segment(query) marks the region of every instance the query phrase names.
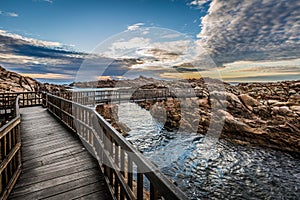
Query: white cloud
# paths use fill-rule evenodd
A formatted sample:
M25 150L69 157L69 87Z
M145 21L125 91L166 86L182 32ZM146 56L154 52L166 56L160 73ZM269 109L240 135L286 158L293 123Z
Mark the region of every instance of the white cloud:
M0 53L0 56L1 62L6 63L14 63L30 65L63 65L70 64L70 61L65 59L61 59L45 58L41 58L33 57L29 56L19 55L10 54Z
M170 34L162 35L161 38L171 39L176 38L182 37L182 35L178 33L174 33Z
M7 15L11 17L18 17L19 15L17 13L13 12L8 12Z
M193 6L201 7L202 6L206 3L207 3L211 0L193 0L193 1L188 4L188 5Z
M36 46L40 46L55 47L60 47L64 46L62 44L58 42L54 42L39 40L31 38L24 37L20 35L11 33L8 33L8 32L4 30L0 30L0 36L5 36L24 43L29 44Z
M127 40L123 39L118 40L111 43L106 47L104 47L100 49L98 49L98 54L105 57L116 58L133 58L137 55L134 53L138 50L137 49L145 48L150 45L150 40L149 38L141 37L134 37L132 38Z
M51 3L51 4L55 1L51 0L32 0L35 2L44 2Z
M132 25L131 25L127 27L127 30L131 31L136 30L145 24L143 23L137 23Z
M299 24L300 8L300 2L296 0L291 0L287 1L281 0L234 0L230 1L216 0L212 0L207 15L201 19L201 23L202 31L198 34L199 44L203 46L210 54L218 64L229 63L240 60L275 60L300 58L300 40L299 36L300 28Z
M166 51L175 53L180 54L185 54L190 50L192 46L191 41L186 39L181 39L183 40L179 40L164 42L157 42L152 44L152 47L155 48L161 49Z
M148 38L140 37L136 37L134 38L133 38L127 41L119 41L112 44L112 49L126 49L141 48L149 45L150 43L150 39Z
M14 12L10 12L2 11L0 9L0 15L10 17L18 17L19 15L18 14Z

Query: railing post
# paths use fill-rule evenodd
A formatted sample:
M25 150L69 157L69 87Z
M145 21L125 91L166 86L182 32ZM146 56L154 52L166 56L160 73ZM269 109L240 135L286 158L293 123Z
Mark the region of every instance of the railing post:
M47 93L46 92L42 92L42 105L45 109L47 106L47 98L46 100L47 96Z

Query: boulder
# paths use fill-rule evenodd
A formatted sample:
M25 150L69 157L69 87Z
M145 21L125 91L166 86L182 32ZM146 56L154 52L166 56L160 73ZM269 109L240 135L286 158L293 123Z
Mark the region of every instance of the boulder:
M253 107L256 107L261 106L261 103L250 96L246 94L243 94L239 95L239 97L240 99L246 107L250 110L253 111Z
M278 112L280 115L287 115L293 112L288 108L290 107L284 106L281 107L279 107Z

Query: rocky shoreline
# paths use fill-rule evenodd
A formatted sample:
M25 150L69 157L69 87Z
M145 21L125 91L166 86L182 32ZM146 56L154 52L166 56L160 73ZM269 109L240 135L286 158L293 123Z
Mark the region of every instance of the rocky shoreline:
M14 72L9 71L4 68L0 66L0 93L9 92L35 92L39 91L56 92L60 92L65 91L65 87L64 86L46 83L44 84L37 81L29 77L26 77Z
M207 80L210 82L210 92L208 89L207 82L202 79L191 79L188 83L202 92L197 98L184 98L184 104L193 105L194 109L196 104L198 109L191 112L182 113L181 104L182 99L173 98L169 98L165 100L151 100L139 102L140 106L150 111L154 118L164 122L164 129L175 131L180 128L186 131L193 130L197 127L197 133L205 135L209 128L215 129L209 124L219 124L218 120L223 123L221 137L236 143L243 145L256 145L294 153L300 156L300 81L288 81L272 83L245 83L234 86L211 79ZM143 87L153 89L168 85L168 82L160 81ZM110 112L106 112L106 118L115 119L114 117L109 117ZM103 114L103 108L98 107L98 111ZM224 90L218 91L221 83ZM116 125L119 123L116 119L113 123ZM116 127L120 130L122 127ZM212 113L213 108L215 109Z

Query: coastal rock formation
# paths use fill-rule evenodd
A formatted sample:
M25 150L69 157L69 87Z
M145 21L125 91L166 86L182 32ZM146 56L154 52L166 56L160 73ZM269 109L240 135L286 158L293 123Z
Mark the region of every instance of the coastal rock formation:
M112 104L101 104L96 107L96 111L107 121L110 122L113 127L125 137L130 130L130 128L126 126L127 125L119 121L117 113L118 113L118 108L116 105Z
M63 86L51 84L46 83L46 84L41 83L29 77L26 77L14 72L11 72L7 70L0 66L0 92L19 92L40 91L46 91L51 92L64 91L65 89Z
M244 145L257 145L300 154L300 81L288 81L276 83L257 83L241 84L234 86L217 81L211 80L210 92L202 79L192 79L188 81L201 95L197 94L197 98L189 98L181 99L177 97L157 100L150 100L138 102L140 106L150 111L154 118L163 123L165 129L175 131L179 129L187 131L194 131L196 126L197 133L206 134L209 128L213 129L218 127L210 127L211 124L218 124L218 120L224 121L221 137L236 143ZM144 86L139 92L143 89L150 89L161 88L168 85L168 83L161 81ZM182 100L185 105L191 105L191 112L183 113L182 108ZM218 90L222 83L224 90ZM183 83L176 83L179 86ZM195 110L195 103L197 106ZM139 93L133 94L138 95Z

